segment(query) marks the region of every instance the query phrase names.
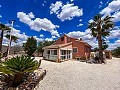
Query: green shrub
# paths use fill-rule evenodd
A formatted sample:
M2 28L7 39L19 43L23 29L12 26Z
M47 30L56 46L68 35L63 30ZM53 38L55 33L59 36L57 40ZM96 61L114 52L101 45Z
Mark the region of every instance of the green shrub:
M29 37L27 40L27 42L23 44L24 51L30 56L32 56L35 51L36 51L37 47L37 40L33 37Z
M14 80L13 78L12 86L17 86L23 82L23 78L25 73L29 73L34 71L35 70L39 68L40 64L40 62L34 60L34 58L24 56L18 57L19 56L15 57L5 62L1 62L0 65L0 72L3 72L1 73L6 74L10 76L13 76Z

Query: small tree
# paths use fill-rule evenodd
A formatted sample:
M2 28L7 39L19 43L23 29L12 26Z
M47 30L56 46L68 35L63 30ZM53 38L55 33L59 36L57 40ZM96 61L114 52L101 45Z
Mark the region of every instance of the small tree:
M38 45L37 50L38 56L41 52L43 57L43 51L45 50L41 49L45 46L43 46L43 42L39 42Z
M34 55L32 54L36 51L37 47L37 41L33 36L28 38L26 43L23 44L23 47L25 51L29 56Z
M120 57L120 47L115 48L112 52L112 54L116 57Z
M46 41L42 42L39 42L38 44L37 51L39 56L39 53L42 53L42 57L43 55L44 50L42 48L46 46L48 46L54 43L54 41Z

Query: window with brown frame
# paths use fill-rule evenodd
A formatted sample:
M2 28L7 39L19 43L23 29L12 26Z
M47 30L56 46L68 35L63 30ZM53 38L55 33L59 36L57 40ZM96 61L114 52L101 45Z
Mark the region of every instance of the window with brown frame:
M78 48L76 47L73 48L73 53L77 53L78 52Z

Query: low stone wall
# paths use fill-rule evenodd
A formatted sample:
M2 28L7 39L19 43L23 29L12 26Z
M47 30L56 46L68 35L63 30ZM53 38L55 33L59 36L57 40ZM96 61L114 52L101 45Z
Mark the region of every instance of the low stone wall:
M24 82L19 86L16 88L3 85L4 86L0 88L0 90L35 90L38 88L35 86L39 85L39 83L42 79L43 81L43 79L46 74L46 70L38 69L39 70L35 70L32 74L31 72L30 74L27 78L25 82Z

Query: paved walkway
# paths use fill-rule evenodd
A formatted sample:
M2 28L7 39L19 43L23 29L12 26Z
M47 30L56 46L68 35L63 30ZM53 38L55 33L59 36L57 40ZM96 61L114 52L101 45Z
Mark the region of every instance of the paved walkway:
M109 60L106 65L96 64L89 64L84 62L74 61L68 61L60 63L58 63L46 61L43 60L41 65L41 69L42 68L47 70L47 73L45 77L39 84L39 89L37 90L120 90L120 59L115 59L113 60Z

